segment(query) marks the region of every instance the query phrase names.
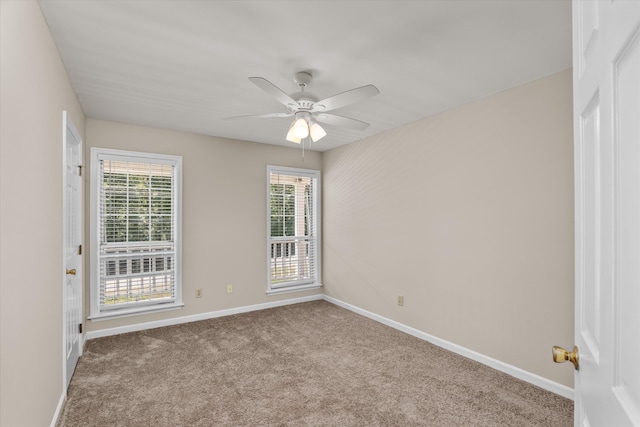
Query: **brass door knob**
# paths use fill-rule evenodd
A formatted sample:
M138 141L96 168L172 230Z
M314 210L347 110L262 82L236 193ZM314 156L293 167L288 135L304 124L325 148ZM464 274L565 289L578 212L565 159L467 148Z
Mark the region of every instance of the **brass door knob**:
M76 275L76 269L67 269L66 272L67 275Z
M578 347L574 345L573 352L568 352L563 348L559 346L553 346L552 351L553 358L554 362L558 363L562 363L568 361L570 361L574 366L575 370L579 370L579 364Z

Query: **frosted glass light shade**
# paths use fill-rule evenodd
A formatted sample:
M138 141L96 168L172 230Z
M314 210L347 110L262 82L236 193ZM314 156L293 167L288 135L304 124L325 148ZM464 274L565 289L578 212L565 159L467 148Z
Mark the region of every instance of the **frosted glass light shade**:
M311 126L309 131L312 141L315 142L327 135L326 131L317 123L313 123Z
M308 124L306 120L302 118L298 118L295 122L291 130L293 134L296 138L302 139L306 138L309 134L309 128Z
M286 140L295 143L300 144L302 140L302 138L299 138L294 135L293 130L295 123L294 121L290 127L286 136Z

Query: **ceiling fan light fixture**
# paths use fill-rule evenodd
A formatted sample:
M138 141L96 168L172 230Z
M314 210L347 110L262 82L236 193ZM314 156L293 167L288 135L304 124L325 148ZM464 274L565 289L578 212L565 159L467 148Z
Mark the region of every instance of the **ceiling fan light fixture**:
M294 121L290 127L286 136L286 140L295 143L300 144L302 140L302 138L299 138L294 135L293 130L294 126L296 122Z
M312 141L315 142L327 135L326 131L317 123L314 122L310 127L309 131Z
M302 139L306 138L309 134L309 125L307 121L303 118L299 118L295 120L295 121L291 129L292 134L297 138Z

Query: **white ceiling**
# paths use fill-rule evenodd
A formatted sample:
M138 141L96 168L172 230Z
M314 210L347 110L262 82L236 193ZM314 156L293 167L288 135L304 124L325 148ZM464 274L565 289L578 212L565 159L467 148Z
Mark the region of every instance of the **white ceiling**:
M298 89L292 78L296 71L309 70L315 78L307 89L321 99L365 84L376 84L381 94L333 112L371 123L364 132L324 126L329 135L311 146L314 150L325 151L571 67L571 4L569 0L478 0L366 1L362 0L232 1L184 1L40 0L40 5L87 117L279 145L297 146L284 140L291 118L226 120L222 117L287 111L285 107L247 79L260 75L290 94Z

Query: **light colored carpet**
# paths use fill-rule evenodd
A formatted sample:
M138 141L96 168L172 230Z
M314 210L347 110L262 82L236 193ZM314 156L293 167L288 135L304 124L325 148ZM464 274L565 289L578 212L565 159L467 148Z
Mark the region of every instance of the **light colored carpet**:
M180 325L97 339L89 341L77 367L58 423L58 427L89 426L550 426L573 426L573 402L564 398L324 301L311 302Z

